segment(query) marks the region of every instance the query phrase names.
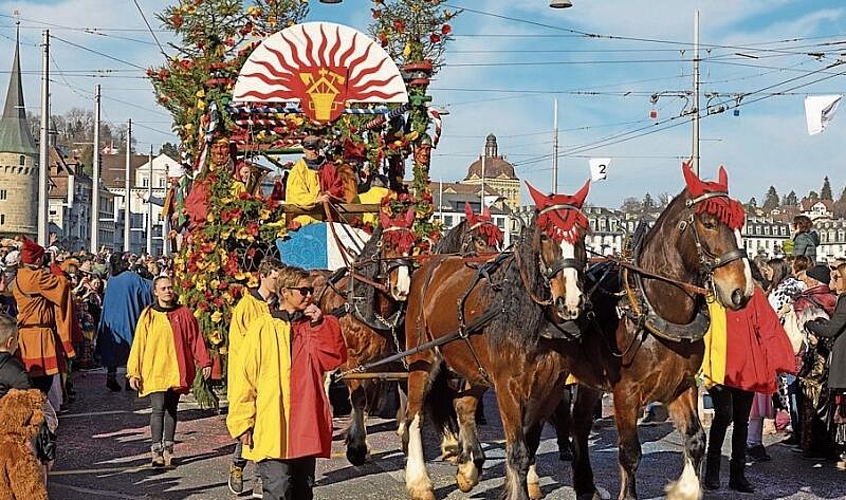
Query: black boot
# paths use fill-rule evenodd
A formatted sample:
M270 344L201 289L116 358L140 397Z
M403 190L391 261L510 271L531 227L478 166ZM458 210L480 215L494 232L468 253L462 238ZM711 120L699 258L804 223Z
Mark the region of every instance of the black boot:
M720 455L714 456L709 455L706 460L706 468L703 483L704 488L711 490L716 490L720 488L720 473L721 457Z
M755 489L754 488L745 477L745 462L741 460L736 460L732 459L730 462L730 476L729 487L733 490L743 493L754 493Z
M119 383L117 382L116 377L112 375L108 375L107 378L106 385L109 390L113 392L119 392L121 391L121 387Z

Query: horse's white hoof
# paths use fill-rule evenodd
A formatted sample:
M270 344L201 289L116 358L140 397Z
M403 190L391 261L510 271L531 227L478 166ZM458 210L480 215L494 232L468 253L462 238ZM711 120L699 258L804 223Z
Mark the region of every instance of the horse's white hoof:
M411 500L436 500L433 490L431 486L429 486L428 489L420 488L409 488L408 491Z
M462 492L466 493L472 490L479 482L480 476L479 471L473 462L467 462L458 466L458 471L456 475L456 481L459 488Z

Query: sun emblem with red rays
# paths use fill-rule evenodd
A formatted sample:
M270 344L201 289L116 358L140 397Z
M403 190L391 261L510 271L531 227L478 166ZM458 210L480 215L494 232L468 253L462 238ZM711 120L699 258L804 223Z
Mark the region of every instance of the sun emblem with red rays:
M399 69L382 48L371 39L351 28L331 23L306 23L288 28L266 39L251 55L243 67L233 92L235 102L284 102L299 101L303 112L311 119L324 123L336 120L349 103L407 103L408 97Z

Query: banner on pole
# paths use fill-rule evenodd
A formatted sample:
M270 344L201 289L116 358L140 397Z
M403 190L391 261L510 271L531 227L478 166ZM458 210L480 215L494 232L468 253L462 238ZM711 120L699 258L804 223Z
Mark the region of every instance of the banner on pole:
M591 158L589 161L592 183L601 180L605 180L607 177L607 170L610 165L611 159L609 158Z
M812 96L806 97L805 102L806 118L809 135L813 136L822 132L833 119L834 115L838 108L842 95L823 95L821 96Z

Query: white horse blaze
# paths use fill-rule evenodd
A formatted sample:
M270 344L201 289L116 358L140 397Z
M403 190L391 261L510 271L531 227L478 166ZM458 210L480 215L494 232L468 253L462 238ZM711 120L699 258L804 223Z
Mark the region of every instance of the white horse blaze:
M751 267L749 263L749 259L745 256L742 260L744 264L744 274L746 282L746 287L744 291L745 295L751 297L754 289L754 284L751 271ZM738 229L734 231L737 242L738 248L744 248L742 244L742 238L741 233Z
M570 310L576 310L580 305L582 297L582 293L578 286L578 273L576 269L567 267L561 271L565 279L565 305ZM562 253L562 258L567 259L575 259L575 246L563 240L560 246Z
M407 266L403 265L397 268L397 280L394 286L396 294L395 299L406 298L410 291L410 277ZM404 256L408 256L405 253Z

